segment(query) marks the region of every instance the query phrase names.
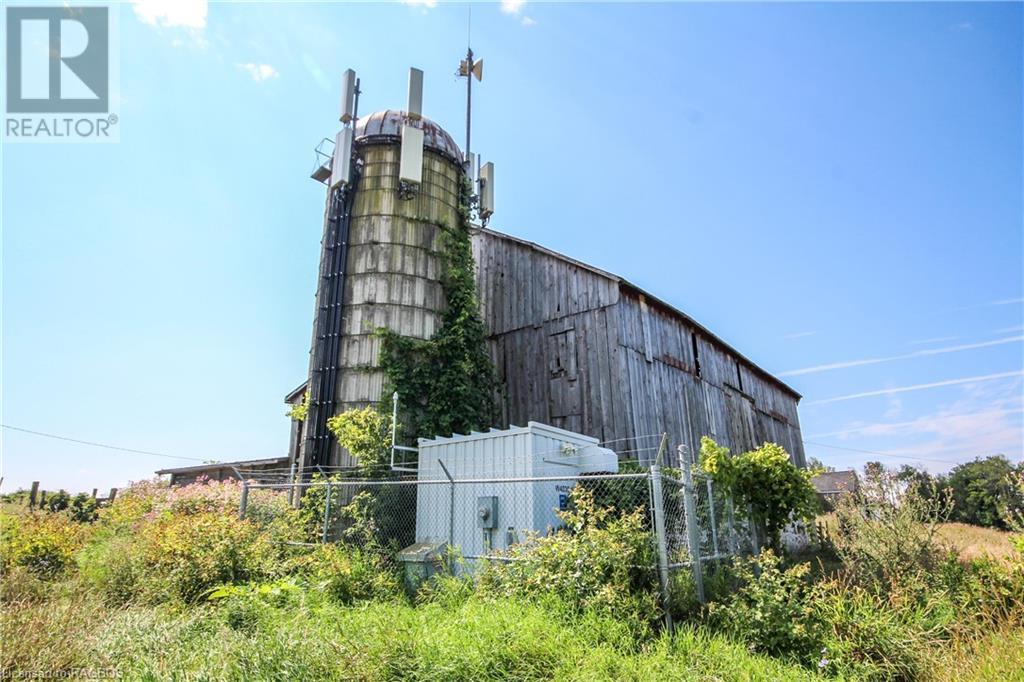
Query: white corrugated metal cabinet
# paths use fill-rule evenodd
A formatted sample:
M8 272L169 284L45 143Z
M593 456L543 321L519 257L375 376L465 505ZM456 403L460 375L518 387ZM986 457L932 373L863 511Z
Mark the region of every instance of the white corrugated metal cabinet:
M617 454L598 445L597 439L536 422L530 422L527 426L450 437L419 440L419 455L416 527L416 541L422 543L449 543L466 557L477 557L494 550L503 550L532 532L544 534L561 524L557 512L567 506L569 492L580 474L618 472ZM509 480L525 478L549 480ZM450 484L448 474L456 482Z

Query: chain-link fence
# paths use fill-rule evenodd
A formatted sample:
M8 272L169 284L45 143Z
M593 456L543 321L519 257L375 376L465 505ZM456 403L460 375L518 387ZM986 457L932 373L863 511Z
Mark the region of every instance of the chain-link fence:
M249 489L279 490L301 508L307 533L295 543L342 542L359 546L370 544L388 549L401 561L424 560L454 554L462 560L454 563L472 572L478 561L513 561L521 544L564 527L582 490L588 492L594 508L612 513L639 513L643 529L650 534L655 564L649 567L658 571L666 614L670 613L673 587L685 583L700 601L704 600L703 575L708 565L731 556L756 551L758 545L744 511L736 509L729 497L716 489L710 478L696 471L685 451L680 451L679 468L663 468L656 462L648 467L631 460L620 461L619 472L545 476L453 478L445 469L443 478L425 478L423 472L385 470L371 474L357 469L323 469L304 477L288 470L269 482L267 471L261 472L259 483L239 472L244 482L240 514L246 516ZM692 581L679 579L692 574Z

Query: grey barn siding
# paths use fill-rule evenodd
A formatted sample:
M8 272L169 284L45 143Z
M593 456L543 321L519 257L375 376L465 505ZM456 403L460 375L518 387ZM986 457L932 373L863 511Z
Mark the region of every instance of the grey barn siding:
M621 453L639 451L644 460L658 444L658 433L668 433L673 452L680 443L696 454L701 437L707 434L737 453L770 441L783 445L797 465L806 466L797 411L800 395L751 363L689 318L617 277L508 235L482 229L474 231L473 244L482 314L490 335L490 349L502 387L500 427L536 420L599 438Z

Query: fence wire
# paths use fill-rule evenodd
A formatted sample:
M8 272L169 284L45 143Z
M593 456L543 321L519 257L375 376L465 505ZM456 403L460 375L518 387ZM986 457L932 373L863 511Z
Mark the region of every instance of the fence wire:
M684 452L679 455L680 468L663 469L659 466L620 465L620 473L522 477L424 480L414 473L386 471L371 473L354 468L324 468L303 479L292 470L259 471L260 483L244 478L241 515L246 516L249 489L277 490L302 509L306 535L295 542L342 542L350 545L383 547L396 554L419 547L460 556L471 569L480 560L511 560L522 544L566 526L565 515L573 511L580 491L588 491L596 509L607 517L634 512L650 537L661 581L666 615L680 576L692 575L691 588L703 602L703 574L713 562L757 550L747 516L703 474L694 470Z

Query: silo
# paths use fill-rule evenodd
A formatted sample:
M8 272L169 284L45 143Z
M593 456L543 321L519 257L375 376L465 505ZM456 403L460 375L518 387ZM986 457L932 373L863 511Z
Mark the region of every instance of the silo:
M358 119L354 134L355 171L348 187L328 190L309 374L310 407L301 454L302 467L344 465L352 462L326 432L326 419L345 410L379 402L384 386L384 374L378 367L380 341L374 333L381 326L407 337L430 339L439 325L445 301L441 287L443 230L458 225L463 155L451 136L437 124L423 117L410 117L403 111L385 110ZM423 131L422 181L411 190L399 177L403 126L413 126Z

